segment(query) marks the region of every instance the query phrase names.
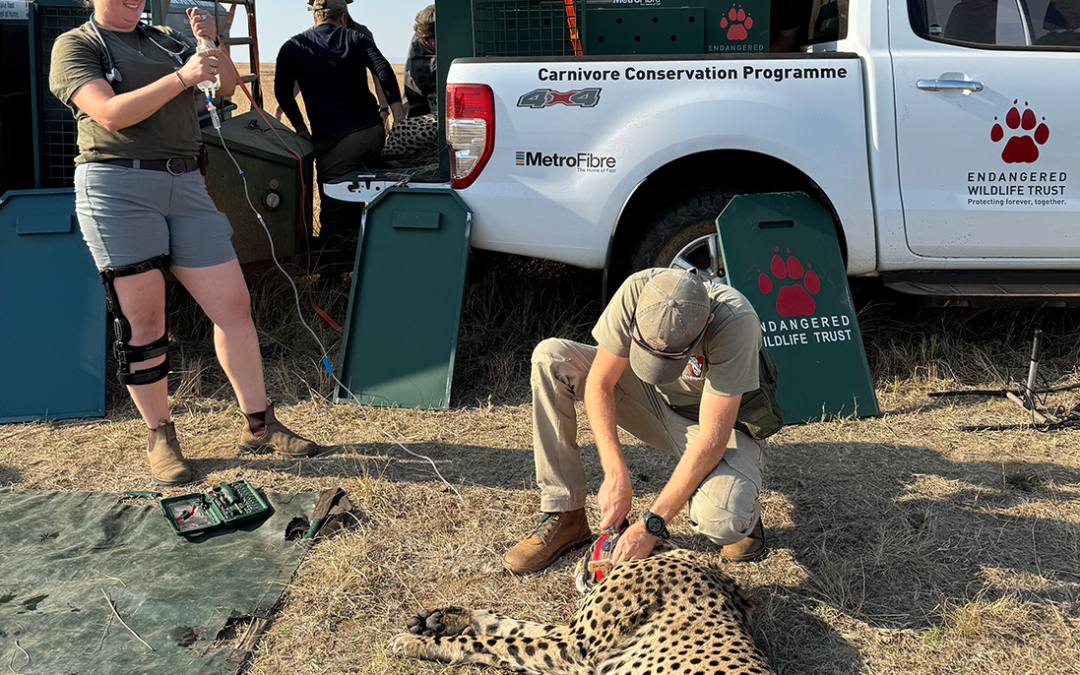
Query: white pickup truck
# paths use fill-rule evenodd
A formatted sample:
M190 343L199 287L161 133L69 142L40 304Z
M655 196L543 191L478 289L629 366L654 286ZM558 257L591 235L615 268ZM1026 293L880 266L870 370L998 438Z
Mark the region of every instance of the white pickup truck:
M446 94L454 187L473 212L472 246L607 270L608 287L634 269L658 265L692 265L722 277L714 221L730 196L741 193L805 191L833 213L849 276L880 276L885 284L905 292L940 297L1005 296L1080 301L1080 0L818 0L817 7L832 5L831 19L808 31L811 43L790 54L734 55L470 58L452 62ZM373 187L368 184L345 199L367 200Z

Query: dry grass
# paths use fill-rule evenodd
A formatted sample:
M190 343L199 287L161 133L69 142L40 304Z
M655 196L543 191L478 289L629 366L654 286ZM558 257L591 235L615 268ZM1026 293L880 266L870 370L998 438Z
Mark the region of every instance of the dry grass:
M920 310L878 298L865 305L860 314L883 414L877 419L845 420L787 428L773 439L763 503L772 554L761 563L728 568L751 591L758 608L757 637L781 674L1080 674L1080 431L962 433L958 424L1019 422L1020 410L998 399L929 399L926 392L962 387L1000 387L1023 374L1030 329L1040 324L1049 344L1042 371L1053 382L1079 380L1076 312L1063 310ZM396 675L451 672L439 665L396 659L383 648L412 610L447 603L487 607L525 619L559 621L573 614L575 595L564 565L532 578L514 578L500 570L499 555L529 528L539 501L532 477L528 355L535 342L549 334L584 339L600 308L599 275L556 265L500 256L466 291L452 409L443 413L333 405L314 343L295 319L291 293L274 273L250 279L270 390L281 403L281 418L330 449L308 462L236 458L232 444L240 422L232 393L210 350L210 326L179 288L170 290L170 318L180 369L171 386L180 439L206 485L243 477L268 490L292 492L343 485L369 517L359 532L316 546L303 565L247 669L251 673L364 673ZM117 491L150 488L143 462L144 427L118 385L109 383L107 419L11 425L0 429L0 484L20 489ZM625 437L641 508L662 486L672 462ZM345 315L347 287L324 283L311 286L319 304L340 319ZM585 422L580 435L593 494L602 476ZM430 457L464 498L459 499L433 475L430 465L390 444L384 431L413 451ZM681 519L673 527L679 544L715 554ZM305 315L337 357L337 338L304 305ZM1062 394L1054 403L1071 407L1076 397Z
M960 424L1020 422L1020 410L997 398L928 398L930 391L967 387L994 388L1023 375L1031 330L1040 325L1047 333L1047 350L1042 371L1051 382L1079 381L1080 331L1075 310L920 310L879 297L865 304L860 315L883 415L874 419L850 419L786 428L771 443L764 516L772 553L760 563L727 567L751 592L757 607L757 637L780 674L929 675L933 673L996 675L1080 673L1080 430L962 433ZM211 352L209 325L179 288L170 290L170 322L179 368L171 387L179 437L205 485L243 477L268 490L289 492L343 485L368 518L354 534L318 544L303 564L246 670L257 675L359 673L399 675L490 672L397 659L383 648L411 611L445 603L486 607L525 619L559 622L574 613L575 595L563 562L549 573L519 579L502 572L498 557L530 528L539 501L532 474L528 355L535 342L549 334L584 339L600 308L598 274L501 256L466 291L452 409L443 413L334 405L313 342L296 320L290 292L275 272L250 279L270 391L279 400L282 419L329 448L322 456L302 462L236 458L233 445L240 421L231 391ZM118 385L109 383L108 418L13 425L0 428L0 484L19 489L115 491L150 488L143 457L144 427ZM661 487L673 464L625 437L640 511ZM300 278L330 315L344 318L347 287ZM580 435L593 495L602 476L585 422ZM384 431L413 451L428 456L462 495L461 501L433 475L430 465L388 442ZM680 518L672 525L678 544L716 555ZM305 316L337 357L338 338L304 305ZM1077 397L1061 394L1052 403L1071 408Z

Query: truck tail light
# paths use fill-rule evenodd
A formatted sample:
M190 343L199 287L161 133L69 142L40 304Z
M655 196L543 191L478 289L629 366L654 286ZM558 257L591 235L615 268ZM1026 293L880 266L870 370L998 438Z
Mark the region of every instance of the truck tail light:
M472 184L483 170L492 153L494 140L494 99L492 90L488 85L468 84L449 84L447 88L447 141L450 151L451 187L457 189L465 188Z

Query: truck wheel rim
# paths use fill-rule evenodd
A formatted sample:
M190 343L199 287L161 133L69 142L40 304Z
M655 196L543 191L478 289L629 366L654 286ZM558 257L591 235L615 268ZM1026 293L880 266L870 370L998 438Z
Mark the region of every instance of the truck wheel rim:
M697 268L704 277L724 283L726 278L723 272L723 265L720 253L718 235L708 233L691 241L678 252L670 263L668 267L683 269Z

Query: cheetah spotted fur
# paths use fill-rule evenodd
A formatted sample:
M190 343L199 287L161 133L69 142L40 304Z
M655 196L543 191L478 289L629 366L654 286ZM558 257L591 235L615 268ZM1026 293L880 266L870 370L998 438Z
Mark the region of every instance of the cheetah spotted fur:
M486 611L449 607L441 610L436 634L427 637L404 633L393 638L388 647L398 655L457 664L471 663L489 665L536 675L764 675L774 673L763 654L755 647L749 628L750 602L732 579L714 566L702 564L691 551L674 550L617 566L586 598L570 625L545 625L515 620Z
M405 119L395 122L391 128L381 154L383 160L395 160L405 162L412 162L424 160L434 157L437 151L437 132L438 124L436 116L432 114Z

